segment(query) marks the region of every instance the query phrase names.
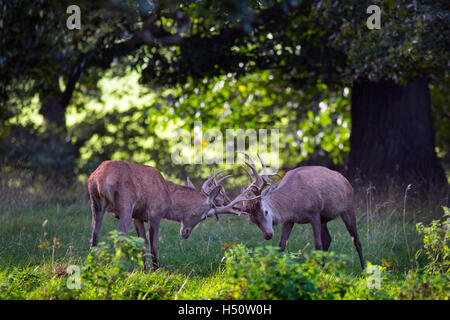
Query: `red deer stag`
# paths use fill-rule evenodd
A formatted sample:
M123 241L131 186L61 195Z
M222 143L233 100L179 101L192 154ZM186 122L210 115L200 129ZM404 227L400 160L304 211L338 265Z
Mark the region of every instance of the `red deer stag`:
M201 190L197 190L188 177L187 182L188 186L179 185L165 180L159 171L153 167L122 161L104 161L90 176L88 180L88 187L91 201L92 219L92 227L91 248L97 245L99 231L101 227L103 215L107 211L120 220L119 231L126 235L132 220L138 236L143 238L148 246L145 229L144 222L149 223L150 250L153 268L158 269L157 254L157 245L160 220L164 219L181 222L180 237L187 239L194 228L199 222L216 213L213 208L217 210L228 204L234 205L236 201L231 202L224 192L220 182L231 176L229 175L216 180L216 176L225 170L217 172L204 182ZM241 197L239 201L244 201L247 197Z
M346 178L336 171L320 166L309 166L301 167L288 171L277 186L269 177L272 173L268 173L262 158L258 154L264 173L260 175L257 171L254 162L248 154L244 153L249 161L244 161L250 172L243 167L250 179L253 191L259 198L244 202L241 208L242 212L248 213L250 220L258 226L266 240L273 238L273 225L282 224L282 230L279 245L282 252L285 248L286 244L294 224L311 224L313 230L315 249L327 251L332 240L326 223L340 216L352 238L359 256L361 267L365 268L361 245L357 231L353 203L353 188Z

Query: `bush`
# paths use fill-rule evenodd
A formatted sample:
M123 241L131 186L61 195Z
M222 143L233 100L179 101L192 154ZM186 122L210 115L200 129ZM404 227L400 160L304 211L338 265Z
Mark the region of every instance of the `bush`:
M423 235L424 246L416 253L416 257L422 256L426 256L427 263L424 268L429 274L444 273L449 272L450 262L450 256L449 243L450 235L449 231L450 221L450 209L446 207L443 207L445 221L433 220L430 225L426 226L419 222L416 226L418 233Z
M110 231L107 241L99 243L98 246L94 247L86 258L84 266L81 271L81 276L83 280L84 286L88 286L97 291L94 295L103 294L106 299L111 298L111 290L115 283L124 275L126 271L131 271L138 266L143 267L142 253L146 248L144 239L132 236L121 236L118 231Z
M143 239L131 236L122 236L116 231L112 231L105 242L102 242L89 253L79 274L80 288L68 288L69 273L59 277L45 278L41 286L34 288L29 288L33 291L23 290L24 297L35 299L108 299L125 300L158 299L171 299L182 285L184 280L182 275L172 274L162 270L145 272L141 269L143 265L142 254L146 247Z
M423 273L417 270L410 270L407 274L405 278L399 281L398 286L394 286L391 288L387 288L396 299L416 300L431 299L443 299L448 300L450 297L450 274L439 274L439 273L431 275L427 273Z
M43 276L35 269L26 268L22 270L15 269L7 275L4 272L0 277L0 300L9 299L26 299L27 293L31 291L40 286L43 280Z
M259 247L252 251L240 245L227 252L225 256L224 284L217 294L216 298L227 299L343 299L349 300L365 299L448 299L450 295L450 273L431 274L414 269L409 271L406 275L394 275L385 267L374 265L368 262L367 267L360 276L349 274L344 268L347 258L340 256L336 256L331 252L315 251L310 255L279 253L275 247Z
M194 270L187 275L162 269L155 272L142 270L142 252L146 249L143 239L130 236L124 237L115 231L111 232L107 240L101 243L89 253L84 261L84 265L78 268L79 288L68 288L71 278L65 264L61 264L64 268L64 272L56 271L52 263L51 272L48 266L27 267L22 269L16 268L0 272L0 299L178 299L317 299L450 299L450 272L448 272L448 218L445 222L434 221L428 226L418 225L418 232L424 234L424 245L417 255L426 257L427 263L424 267L411 269L405 274L394 273L391 269L367 263L367 269L360 274L353 274L347 269L347 257L336 255L332 252L313 251L309 254L279 252L277 247L259 247L250 249L240 245L234 246L225 253L224 262L212 276L206 277L199 275L190 277ZM445 217L449 217L447 208Z
M316 251L310 256L306 257L297 254L279 253L277 247L259 247L252 251L240 245L227 252L225 256L225 285L220 294L220 298L249 299L335 299L341 297L345 294L345 288L348 284L346 279L341 277L344 259L338 259L331 253Z

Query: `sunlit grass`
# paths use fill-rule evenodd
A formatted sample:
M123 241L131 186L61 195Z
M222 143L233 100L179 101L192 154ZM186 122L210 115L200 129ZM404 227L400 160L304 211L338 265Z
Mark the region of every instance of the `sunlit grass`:
M15 272L24 272L27 276L34 273L45 278L46 284L29 294L18 289L26 298L41 299L56 297L69 299L70 295L65 288L66 270L69 265L83 266L89 251L89 242L91 234L91 214L85 185L76 183L62 188L41 180L24 188L17 185L4 185L0 195L0 278L4 281ZM135 299L147 298L170 299L210 299L220 294L225 278L223 259L228 250L241 244L251 250L264 246L277 246L281 227L276 225L274 237L268 241L264 240L260 230L245 217L223 215L218 221L213 217L199 224L193 231L189 239L185 240L179 237L180 224L163 220L159 230L158 257L160 268L159 272L135 270L125 278L118 288L117 297ZM365 204L363 196L356 199L358 230L366 262L386 267L394 278L402 279L410 270L416 269L424 262L415 258L415 253L423 246L422 237L414 230L417 222L429 222L431 218L439 217L440 212L433 213L432 209L406 205L406 219L403 223L401 204L393 202ZM330 251L347 257L348 261L344 266L347 276L357 281L364 275L360 267L357 253L343 222L339 218L328 223L332 239ZM294 225L286 250L290 253L311 254L314 247L311 225ZM109 232L118 228L118 220L107 214L104 218L99 241L105 241ZM79 298L102 298L94 291L87 290ZM131 224L129 234L136 236L136 232Z
M62 247L55 249L54 260L61 261L72 259L84 259L88 252L91 229L91 214L87 202L80 202L70 204L45 206L35 205L23 208L2 207L0 218L0 263L3 268L40 264L47 262L51 259L52 248L39 248L40 244L48 240L51 245L53 238L59 239ZM209 275L216 271L226 250L237 244L243 244L250 248L265 245L276 246L280 235L280 226L275 227L275 236L269 241L264 240L259 229L248 221L248 217L238 217L224 216L218 221L212 218L198 225L187 241L179 237L180 225L173 222L163 221L160 226L158 249L159 261L162 268L187 274L193 270L196 274ZM362 221L357 225L366 260L376 264L381 264L383 259L393 263L392 268L399 271L404 271L410 267L405 245L405 239L400 218L380 216L371 221ZM341 220L337 219L328 223L332 239L330 250L350 257L350 271L360 273L358 257L350 236ZM311 225L295 225L286 248L290 252L310 252L314 246ZM406 226L408 241L413 255L419 247L421 241L412 222L408 222ZM108 231L117 229L119 221L109 215L105 215L99 239L104 238ZM136 235L134 229L130 225L130 235Z

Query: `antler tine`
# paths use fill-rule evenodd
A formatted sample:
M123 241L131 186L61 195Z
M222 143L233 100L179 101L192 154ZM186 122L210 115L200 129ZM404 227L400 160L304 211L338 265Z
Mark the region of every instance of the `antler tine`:
M223 169L217 172L218 173L213 173L211 177L209 178L215 181L216 177L221 173L229 170L231 169Z
M226 191L224 187L220 183L226 179L227 179L233 176L232 174L221 177L217 182L214 178L215 185L216 184L221 186L221 193L225 199L226 203L225 201L226 205L227 203L231 202L231 200L226 193Z
M244 162L251 170L252 171L256 181L257 181L258 185L262 183L260 182L263 182L263 180L262 178L257 171L257 170L253 161L252 159L252 163L250 163L244 160Z
M250 155L245 152L241 151L236 151L246 156L249 161L252 162L250 163L254 165L254 161L253 160L250 156Z
M233 175L231 174L229 175L227 175L220 178L219 180L215 181L216 185L218 185L223 181L228 178L232 177Z
M246 153L241 151L237 151L245 155L249 161L250 162L248 162L244 160L244 164L249 168L250 168L253 173L254 177L255 177L256 185L255 185L258 190L258 193L261 193L263 189L267 186L273 184L273 180L269 177L275 175L282 177L277 173L269 173L267 170L266 164L258 152L257 155L259 159L263 169L263 174L259 174L256 168L255 163L251 157ZM248 170L246 170L244 166L240 165L243 167L250 179L253 184L253 180Z
M212 181L216 182L215 179L217 175L225 171L230 170L228 169L223 169L214 174L214 171L212 171L212 175L204 182L201 188L202 191L208 194L211 190L209 189L209 185L211 182ZM216 184L217 186L217 183Z
M225 214L235 214L240 215L241 213L234 210L233 207L239 202L244 201L248 201L260 198L261 196L262 195L258 195L256 196L251 198L247 197L247 193L252 189L250 188L256 187L254 183L252 183L242 192L234 199L228 204L226 206L218 207L214 209L214 214L220 213Z
M263 179L266 178L270 181L272 182L272 181L269 177L269 176L273 176L275 175L281 177L278 173L271 173L267 172L267 168L264 161L263 160L259 153L257 153L257 155L261 163L263 170L263 176L262 174Z
M243 168L249 178L251 183L255 182L254 181L250 173L245 167L245 166L241 164L240 166Z
M261 163L264 173L268 172L267 171L266 166L262 158L258 152L257 155Z

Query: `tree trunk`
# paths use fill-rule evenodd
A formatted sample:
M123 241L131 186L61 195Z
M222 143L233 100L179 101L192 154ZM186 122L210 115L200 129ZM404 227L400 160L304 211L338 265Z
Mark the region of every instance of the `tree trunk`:
M80 145L72 142L68 134L66 123L66 112L72 96L75 86L79 79L81 71L79 67L75 66L73 71L69 77L63 93L58 87L47 90L40 95L41 103L40 113L44 119L44 131L41 135L40 140L43 144L42 148L45 152L44 156L39 158L35 166L46 169L41 171L48 177L62 177L73 178L76 161L80 155L79 151ZM53 83L58 83L57 79ZM38 162L43 159L42 163Z
M429 88L426 80L421 79L410 82L403 86L388 80L373 82L363 81L355 83L352 89L351 105L352 131L350 140L351 146L348 163L350 176L362 179L384 189L393 183L404 188L408 183L421 190L431 191L448 186L446 177L435 152L434 135L432 125Z
M44 124L47 129L50 127L59 129L64 132L66 128L66 119L65 115L67 106L61 103L61 98L52 96L42 103L40 111L44 119Z

